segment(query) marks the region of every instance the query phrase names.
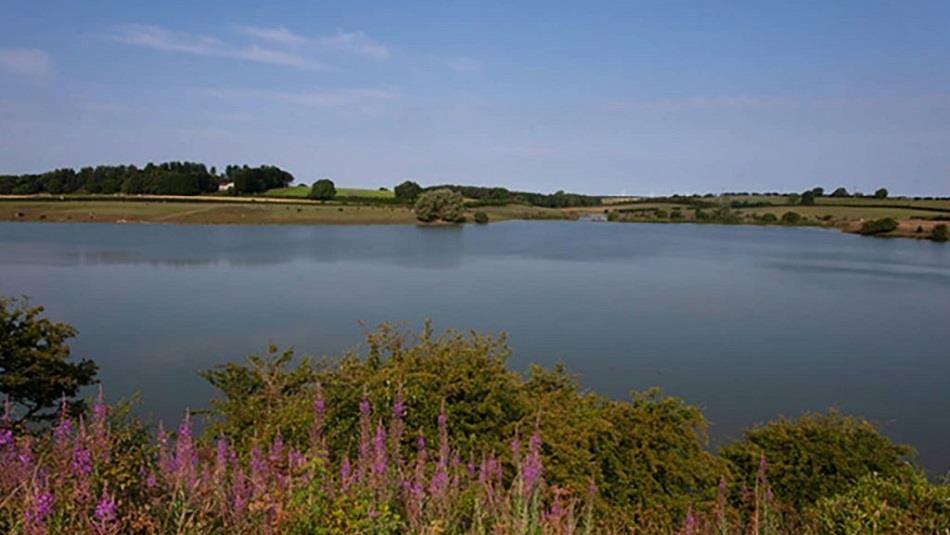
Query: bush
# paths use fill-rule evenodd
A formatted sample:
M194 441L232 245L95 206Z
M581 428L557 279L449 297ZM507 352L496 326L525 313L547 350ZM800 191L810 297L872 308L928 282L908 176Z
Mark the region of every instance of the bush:
M874 193L874 197L877 199L885 199L888 197L889 193L887 189L885 188L880 188Z
M777 494L800 507L845 491L866 475L876 473L884 477L894 477L906 475L913 472L906 459L914 452L908 447L894 444L867 421L840 415L834 411L823 414L808 414L794 420L780 419L745 432L743 439L722 449L720 454L732 463L739 478L753 485L762 455L769 462L768 476Z
M464 202L461 194L448 189L440 189L423 193L419 197L414 207L414 211L418 220L424 222L434 222L438 221L454 223L464 222Z
M778 219L776 215L772 213L766 213L762 215L760 219L763 223L770 224L778 222Z
M802 205L809 206L815 204L815 194L811 191L805 191L801 196L799 202Z
M489 221L489 217L484 211L479 211L474 213L474 219L475 223L480 224L487 224Z
M948 241L948 225L944 224L938 224L933 227L931 234L931 239L937 242L944 242Z
M870 474L858 480L857 484L842 494L820 500L810 512L811 524L816 532L826 534L900 533L904 534L945 533L950 529L950 486L930 484L922 474L915 474L905 480L888 479L876 474Z
M584 494L592 477L598 483L605 510L619 516L640 506L679 520L699 488L712 492L726 466L705 450L705 421L699 409L655 391L632 395L632 401L615 401L583 392L575 379L559 367L549 370L533 368L527 378L506 369L509 352L502 339L449 332L435 338L427 329L415 340L386 327L367 336L368 356L349 355L336 361L304 362L292 369L293 353L275 353L265 358L254 358L246 364L231 364L203 373L220 392L213 404L212 434L224 437L246 452L253 437L269 441L279 433L288 444L307 440L312 418L313 397L318 384L328 407L324 426L327 443L333 451L354 450L353 430L359 427L355 414L365 391L372 406L391 406L400 391L406 405L405 429L419 429L429 437L438 433L436 423L442 402L451 424L448 437L465 458L487 452L499 452L503 460L510 461L508 444L515 429L530 430L537 424L546 442L542 454L547 482ZM406 437L402 448L412 452L413 437Z
M336 190L334 182L329 179L322 179L315 181L309 194L310 198L324 201L327 200L332 200L336 195Z
M850 195L847 190L843 187L838 187L840 188L835 189L831 195L831 197L839 198L843 198L850 197Z
M781 223L789 225L796 225L802 222L802 216L796 212L790 211L784 213L781 218Z
M864 222L859 230L862 235L876 235L891 232L897 229L899 225L897 221L892 218L885 218L881 219Z

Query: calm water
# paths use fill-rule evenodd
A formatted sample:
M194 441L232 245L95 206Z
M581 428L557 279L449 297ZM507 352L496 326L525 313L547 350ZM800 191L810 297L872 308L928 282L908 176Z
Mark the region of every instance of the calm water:
M909 240L870 239L813 229L546 222L512 222L461 228L417 228L412 226L288 227L0 224L0 294L29 294L56 319L79 327L73 354L96 359L111 398L139 391L151 415L174 420L186 406L203 407L211 392L194 371L263 350L270 341L311 354L334 354L359 343L362 322L405 321L416 327L428 316L437 326L510 333L514 367L565 362L590 389L616 397L655 385L705 408L716 441L735 436L741 427L777 416L834 406L869 417L894 438L916 445L925 464L935 472L950 470L950 328L950 246Z

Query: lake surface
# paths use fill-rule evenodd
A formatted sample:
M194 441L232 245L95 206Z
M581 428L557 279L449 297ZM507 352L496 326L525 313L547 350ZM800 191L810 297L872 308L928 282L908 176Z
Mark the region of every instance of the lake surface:
M264 350L270 342L312 355L336 354L361 342L362 323L405 322L416 328L429 316L435 327L509 333L515 369L564 362L588 388L616 397L655 385L704 408L716 442L736 436L745 425L833 406L868 417L894 438L917 446L922 462L936 474L950 469L950 246L923 241L874 239L815 229L559 222L508 222L460 228L419 228L412 226L178 226L0 223L0 295L28 294L55 319L75 324L81 334L72 342L73 355L97 360L110 399L141 392L146 414L175 421L185 407L204 407L212 393L195 371Z

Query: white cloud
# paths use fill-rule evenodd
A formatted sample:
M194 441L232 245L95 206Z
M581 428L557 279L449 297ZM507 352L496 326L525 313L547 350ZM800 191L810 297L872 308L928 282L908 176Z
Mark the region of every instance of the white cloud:
M202 91L208 95L220 98L254 98L281 102L301 106L321 108L333 108L355 106L365 106L371 104L398 99L400 95L397 91L374 89L357 89L295 92L272 91L245 89L210 89Z
M288 46L298 46L307 43L310 39L292 32L284 27L260 27L240 25L237 28L239 32L252 37L277 43Z
M317 43L323 46L347 52L370 57L376 59L387 59L390 55L390 51L388 47L377 42L361 31L349 32L338 30L337 34L327 37L322 37L317 39Z
M237 59L267 64L286 66L306 70L318 70L328 68L323 63L294 53L261 47L257 45L247 46L237 46L226 43L216 38L179 32L152 25L128 24L120 27L115 39L124 43L164 51L186 53L196 55Z
M46 52L36 49L10 48L0 48L0 73L4 73L35 80L40 80L49 77L52 73L52 60Z

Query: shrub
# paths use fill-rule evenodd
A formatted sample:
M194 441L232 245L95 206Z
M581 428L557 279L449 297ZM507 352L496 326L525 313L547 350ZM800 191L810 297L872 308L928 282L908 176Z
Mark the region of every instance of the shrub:
M722 449L720 454L732 463L738 476L748 484L753 485L762 455L769 461L768 476L776 492L795 505L800 507L845 491L866 475L876 473L884 477L904 476L912 471L906 459L913 453L909 447L894 444L867 421L840 415L834 411L823 414L807 414L795 420L780 419L745 432L743 439Z
M542 455L548 482L583 495L592 477L600 488L604 510L616 517L636 508L647 508L670 519L682 517L698 489L712 491L726 466L705 450L705 421L700 411L679 399L663 396L657 391L633 395L631 402L615 401L582 392L576 380L559 367L549 370L534 368L526 378L505 368L510 352L502 339L449 332L435 338L427 329L415 339L386 327L367 336L368 355L364 358L352 354L335 361L304 361L292 369L293 353L275 353L265 358L253 357L247 364L231 364L203 373L220 392L213 404L212 434L225 437L245 452L251 436L267 440L279 434L289 444L306 440L312 416L312 399L318 384L328 407L324 427L328 446L335 451L353 450L352 430L359 425L354 415L365 391L373 406L390 406L400 390L407 408L406 429L421 429L428 437L439 431L435 426L442 401L452 425L448 436L464 457L494 451L505 461L512 432L538 427L546 442ZM402 447L411 451L411 437L406 437Z
M809 206L815 204L815 194L811 191L805 191L801 196L799 202L802 205Z
M875 473L863 477L852 487L844 493L820 500L809 513L815 532L827 534L902 533L944 533L950 530L950 486L930 484L922 474L914 474L905 480L887 479Z
M944 224L938 224L933 227L931 234L931 239L938 242L944 242L948 241L948 225Z
M778 219L776 215L772 213L766 213L762 215L760 220L764 223L769 224L775 223L779 220Z
M887 198L889 193L887 189L885 188L880 188L874 193L874 197L877 199L885 199Z
M321 179L314 182L308 197L319 200L332 200L336 195L336 190L335 185L331 179Z
M684 216L681 210L679 209L674 209L670 214L670 218L673 219L682 219Z
M489 221L489 217L484 211L479 211L474 213L474 219L475 223L480 224L487 224Z
M796 212L790 211L784 213L781 218L781 223L789 225L796 225L802 222L802 216Z
M892 218L885 218L864 222L859 230L862 235L874 235L892 232L898 228L898 222Z
M415 204L414 211L418 220L424 222L432 222L439 221L457 223L464 221L464 202L461 194L448 189L438 189L421 194Z
M847 190L843 187L839 187L832 192L831 197L839 198L843 198L850 197L850 195Z

